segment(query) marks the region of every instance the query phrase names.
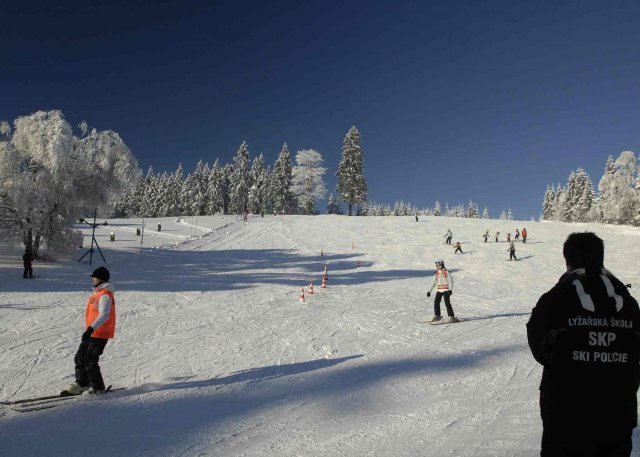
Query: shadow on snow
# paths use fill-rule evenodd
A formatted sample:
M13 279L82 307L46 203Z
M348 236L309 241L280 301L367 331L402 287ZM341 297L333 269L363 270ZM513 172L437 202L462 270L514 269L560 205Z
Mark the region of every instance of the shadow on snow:
M81 455L89 449L95 457L117 455L146 456L163 449L178 449L200 444L210 448L230 431L234 433L246 427L246 421L255 416L277 416L310 401L329 415L340 417L376 409L386 384L404 378L428 377L433 374L451 372L451 376L468 376L470 368L485 362L488 357L499 357L513 349L506 347L434 357L423 356L407 359L378 362L355 361L363 355L353 355L336 359L322 359L289 364L254 368L211 379L199 380L179 380L173 383L137 387L112 396L109 401L80 402L29 416L22 415L3 424L4 437L0 445L0 454L7 455L17 452L35 455L40 451L47 455ZM92 427L99 430L109 430L109 435L84 433L89 409ZM157 391L182 391L187 395L168 398ZM134 396L140 397L137 402L118 402ZM346 366L337 366L349 362Z
M156 291L161 292L238 290L263 285L299 286L312 280L320 283L324 267L328 266L330 285L352 285L415 278L427 278L433 275L433 270L417 270L407 269L371 271L372 262L360 260L359 268L357 262L364 255L360 253L317 255L304 255L295 250L271 249L192 251L153 249L114 251L103 249L115 291ZM89 272L103 264L100 255L96 250L93 255L93 266L88 266L88 255L81 263L71 260L45 264L36 263L33 268L40 275L36 281L26 282L21 279L23 267L13 269L7 268L0 270L0 291L43 292L90 290ZM78 251L77 259L86 251Z

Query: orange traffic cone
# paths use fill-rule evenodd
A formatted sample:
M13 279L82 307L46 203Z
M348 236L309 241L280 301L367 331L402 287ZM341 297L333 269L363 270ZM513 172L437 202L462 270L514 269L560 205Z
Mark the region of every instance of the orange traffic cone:
M313 282L311 282L307 292L307 295L311 295L314 294L313 289Z
M324 288L328 287L326 285L326 279L324 276L322 280L321 288Z
M299 302L303 303L307 302L305 300L304 292L304 289L302 288L301 287L300 299L299 297Z
M325 265L323 274L323 278L326 280L328 280L328 269L327 265Z

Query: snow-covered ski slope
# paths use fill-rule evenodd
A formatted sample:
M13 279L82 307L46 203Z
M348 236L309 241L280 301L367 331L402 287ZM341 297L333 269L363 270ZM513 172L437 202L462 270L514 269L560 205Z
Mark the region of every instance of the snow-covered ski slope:
M137 220L115 220L97 230L97 238L108 261L116 294L118 319L117 338L108 344L101 363L106 383L128 388L101 399L82 398L49 410L21 414L0 406L0 456L349 456L537 456L541 432L537 401L541 369L529 355L525 325L537 298L563 274L562 242L571 231L593 230L606 241L606 266L624 282L640 287L640 231L631 227L423 217L416 223L413 217L267 216L244 221L234 216L147 220L143 249L135 232ZM96 251L93 267L71 260L48 264L35 263L36 280L21 280L20 251L3 254L0 264L0 399L12 399L58 392L73 380L73 358L82 330L90 271L101 263ZM455 277L453 307L465 321L454 325L431 326L423 323L432 313L432 299L425 298L436 259L443 258ZM517 228L529 230L528 244L516 243L518 262L509 262L505 234ZM443 244L443 235L450 227L454 242L461 241L465 255L453 255L454 247ZM299 303L300 289L313 280L315 294ZM328 288L319 288L325 263L329 271ZM639 455L640 433L634 433L635 455ZM489 229L492 241L484 244L482 234ZM501 243L492 242L496 230L501 231ZM117 241L107 241L112 230Z

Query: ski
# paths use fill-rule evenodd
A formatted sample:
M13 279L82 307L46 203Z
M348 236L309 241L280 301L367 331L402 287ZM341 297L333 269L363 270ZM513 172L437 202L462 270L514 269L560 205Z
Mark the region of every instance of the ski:
M29 402L11 406L11 409L17 412L27 412L36 411L54 408L66 402L59 400L69 400L81 397L87 398L87 396L81 395L68 395L66 396L59 396L55 398L33 402ZM126 389L124 387L118 388L112 388L109 386L103 393L90 396L99 398L103 394Z
M4 401L0 401L0 405L8 405L8 406L24 404L31 403L47 401L64 400L76 398L81 395L71 395L60 393L61 394L53 395L27 398L15 400ZM104 393L111 392L124 389L125 388L114 388L113 389L111 385L106 388Z
M5 405L13 405L33 402L56 399L65 398L71 398L66 396L62 396L60 393L56 395L45 396L28 398L23 399L6 401L0 401L0 404Z

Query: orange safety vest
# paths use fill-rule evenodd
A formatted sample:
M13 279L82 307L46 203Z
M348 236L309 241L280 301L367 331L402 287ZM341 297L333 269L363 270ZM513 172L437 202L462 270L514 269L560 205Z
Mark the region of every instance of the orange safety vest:
M98 306L100 298L104 295L108 295L111 300L111 307L108 319L97 329L95 329L91 336L94 338L113 338L115 331L115 324L116 320L115 313L115 299L113 293L106 289L96 289L89 298L86 309L85 324L85 330L95 321L99 314L99 308Z

